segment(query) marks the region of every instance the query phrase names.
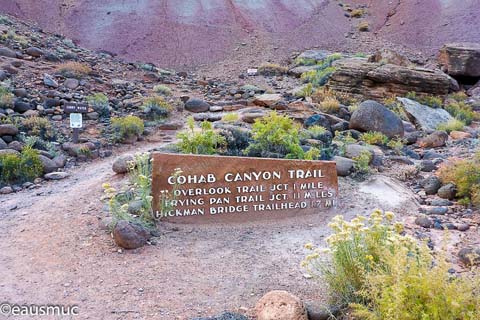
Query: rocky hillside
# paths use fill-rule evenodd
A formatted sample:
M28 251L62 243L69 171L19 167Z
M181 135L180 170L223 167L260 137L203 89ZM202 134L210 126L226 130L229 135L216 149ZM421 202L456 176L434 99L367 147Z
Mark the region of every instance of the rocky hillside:
M197 66L222 61L228 64L232 60L243 68L270 59L278 61L289 56L291 51L317 46L339 51L369 52L378 47L387 46L406 51L411 55L422 53L433 54L446 42L457 41L480 41L480 30L469 27L477 19L476 13L480 11L480 3L474 0L462 1L434 0L419 1L411 0L379 1L357 0L329 0L275 1L270 0L258 1L198 0L193 1L147 0L131 2L81 0L77 1L17 0L0 0L0 11L37 22L41 28L66 35L80 45L95 50L105 50L119 55L130 60L149 61L165 67ZM369 23L369 33L359 33L357 26L363 20ZM353 9L363 9L361 17L351 14Z

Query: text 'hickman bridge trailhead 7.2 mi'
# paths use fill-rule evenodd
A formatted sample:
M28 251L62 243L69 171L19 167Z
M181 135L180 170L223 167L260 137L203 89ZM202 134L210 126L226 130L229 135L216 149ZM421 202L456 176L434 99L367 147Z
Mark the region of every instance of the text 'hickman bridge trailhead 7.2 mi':
M196 223L211 222L249 221L317 213L337 207L338 181L335 163L327 161L316 161L208 156L153 153L152 191L154 208L158 217L174 222Z

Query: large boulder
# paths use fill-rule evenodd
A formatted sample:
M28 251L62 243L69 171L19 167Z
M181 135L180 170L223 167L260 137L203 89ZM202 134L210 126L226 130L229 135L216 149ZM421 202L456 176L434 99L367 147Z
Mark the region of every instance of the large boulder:
M47 174L53 172L59 168L56 162L49 158L43 155L39 155L39 157L42 163L43 167L43 173Z
M299 298L285 291L278 290L269 292L258 301L255 307L255 313L258 320L308 320L307 311L305 306Z
M19 132L18 128L15 125L11 124L0 124L0 137L6 135L11 136L15 136Z
M335 161L336 165L337 175L340 176L344 177L350 175L354 168L355 162L354 160L343 157L337 156L333 157L333 161Z
M437 71L420 68L400 66L392 64L373 63L361 58L350 58L340 60L335 63L336 70L331 76L328 83L330 89L355 95L358 95L373 99L382 99L393 95L400 96L404 96L409 92L413 91L420 94L439 95L445 95L449 92L450 84L449 76L439 70Z
M431 134L421 139L418 143L420 147L425 148L434 148L441 147L445 146L449 136L445 131L436 131Z
M403 137L404 133L404 129L402 120L397 115L381 104L372 100L368 100L361 103L357 109L353 113L350 120L350 129L355 129L361 131L374 131L381 132L390 138L397 137Z
M397 98L398 101L402 103L404 109L411 122L417 125L419 129L426 131L430 131L435 130L440 124L445 123L454 119L446 110L439 108L432 108L421 104L413 100L406 98Z
M453 76L476 77L480 77L480 43L450 43L452 44L447 44L440 50L439 61L440 63L448 74Z
M139 225L134 223L122 220L117 223L114 228L113 233L113 237L116 244L121 247L127 249L136 249L141 247L145 245L150 237L150 233Z
M388 64L393 64L395 65L408 67L413 65L409 60L409 59L402 55L392 50L384 48L384 49L377 50L369 59L368 61L370 62Z
M123 174L128 172L132 162L136 160L135 159L133 155L127 154L128 155L123 155L116 158L112 166L112 170L116 173L119 174Z
M185 110L196 113L205 112L207 112L210 108L210 104L207 102L203 100L194 98L190 98L185 104Z

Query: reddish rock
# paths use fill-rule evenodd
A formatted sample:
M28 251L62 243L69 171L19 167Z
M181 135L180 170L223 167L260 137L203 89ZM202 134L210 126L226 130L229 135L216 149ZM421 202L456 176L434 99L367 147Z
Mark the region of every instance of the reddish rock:
M420 147L425 148L432 148L441 147L445 145L449 137L447 133L443 131L435 131L435 132L422 139L418 143Z
M450 137L454 140L461 140L471 138L472 136L471 134L467 132L457 131L453 131L450 133Z
M450 43L452 44L447 44L440 50L439 61L443 66L447 73L453 76L480 77L480 43Z

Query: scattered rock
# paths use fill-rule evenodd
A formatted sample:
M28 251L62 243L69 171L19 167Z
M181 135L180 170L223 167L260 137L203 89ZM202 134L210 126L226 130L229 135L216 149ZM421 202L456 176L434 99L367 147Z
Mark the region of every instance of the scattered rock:
M444 215L448 212L448 208L444 207L431 207L427 209L427 214L432 215Z
M278 291L272 291L263 296L257 303L255 307L255 313L258 320L308 320L307 311L301 300L297 297L285 291Z
M438 189L437 195L441 198L449 200L453 200L455 198L457 191L456 187L453 183L449 183Z
M128 172L130 163L136 159L133 155L123 155L117 158L116 158L112 166L112 170L116 173L119 174L123 174Z
M450 137L454 140L461 140L473 138L471 134L467 132L457 131L453 131L451 132L450 133Z
M43 171L45 174L53 172L58 169L58 167L56 163L51 159L43 155L39 155L39 157L42 163L43 167Z
M40 57L44 54L42 50L36 47L30 47L26 49L26 53L31 56L34 57Z
M47 180L59 180L67 178L70 175L66 172L50 172L52 173L45 174L44 177Z
M421 139L418 143L420 147L425 148L433 148L446 146L445 145L449 137L447 133L443 131L436 131L426 137Z
M33 109L33 107L31 104L18 99L16 99L14 103L14 110L19 113L23 113L25 112Z
M117 223L114 228L113 232L113 236L116 244L121 247L127 249L134 249L139 248L145 245L150 237L150 233L142 227L137 224L130 222L122 220Z
M353 113L350 120L350 129L356 129L362 131L376 131L385 134L388 138L403 137L404 133L404 129L402 121L397 115L379 103L371 100L368 100L361 103L358 108Z
M439 61L442 64L448 74L453 76L476 77L480 77L480 43L451 43L446 45L440 50Z
M275 105L281 101L282 99L282 95L280 94L262 94L264 95L257 96L253 102L256 105L264 107L271 107Z
M417 217L415 221L416 224L424 228L432 228L434 225L433 221L429 218L425 216L419 216L421 217Z
M3 187L0 190L0 194L9 194L14 192L12 188L13 187L7 186Z
M458 255L461 261L466 265L476 265L480 264L480 248L476 247L478 248L464 248L459 251Z
M8 145L7 144L4 140L0 138L0 150L7 149Z
M431 172L436 170L437 168L434 162L430 160L422 160L419 165L419 167L420 171L425 172Z
M404 56L392 50L384 48L384 49L377 50L373 55L369 57L368 62L374 63L391 64L401 66L408 67L412 66L412 63Z
M349 175L352 171L354 167L355 161L344 157L336 156L332 160L336 162L336 167L338 176L340 176L344 177Z
M19 131L17 127L15 125L11 124L0 124L0 137L6 135L13 136L17 135Z
M397 100L401 102L406 113L410 120L416 124L422 130L427 131L431 131L436 130L439 124L445 123L454 119L446 110L439 108L432 108L421 104L413 100L406 98L397 98Z
M43 80L44 84L48 87L57 88L59 86L58 84L51 75L47 74L44 74Z
M66 88L71 89L75 89L80 85L79 80L78 80L74 78L69 78L65 80L63 84Z
M203 318L195 318L191 320L247 320L249 319L245 316L240 314L230 312L226 312L222 314L223 315L213 317Z
M421 182L421 184L425 190L426 194L429 195L435 195L442 185L442 184L439 178L435 176L432 176L425 179Z
M191 98L185 104L185 110L196 113L205 112L207 112L209 110L210 106L210 104L203 100L199 99Z
M2 56L12 58L17 58L17 53L14 51L8 48L2 47L0 47L0 56Z

